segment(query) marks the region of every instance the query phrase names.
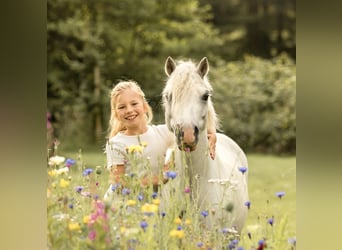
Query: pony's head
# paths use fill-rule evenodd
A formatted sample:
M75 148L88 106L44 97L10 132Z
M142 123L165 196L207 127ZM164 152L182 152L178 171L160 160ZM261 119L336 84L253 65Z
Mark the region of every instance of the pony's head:
M207 75L209 71L209 65L206 57L203 58L197 65L190 61L181 61L177 63L170 57L168 57L165 64L165 72L168 77L165 87L162 94L165 113L165 120L168 127L176 135L178 147L182 150L188 150L192 151L196 149L200 133L206 130L207 126L216 127L216 115L211 100L211 96L212 88L207 79Z

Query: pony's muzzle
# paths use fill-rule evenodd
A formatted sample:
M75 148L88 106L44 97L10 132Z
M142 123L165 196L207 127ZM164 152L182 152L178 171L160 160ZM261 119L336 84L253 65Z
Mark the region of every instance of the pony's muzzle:
M196 148L198 142L198 138L199 130L197 126L191 127L179 127L179 125L175 131L175 132L177 139L178 148L183 151L194 151Z

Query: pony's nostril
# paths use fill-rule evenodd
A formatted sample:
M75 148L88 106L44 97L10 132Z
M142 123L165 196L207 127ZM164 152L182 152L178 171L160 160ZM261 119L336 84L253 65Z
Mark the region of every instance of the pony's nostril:
M199 130L197 126L194 126L194 133L196 137L199 133Z

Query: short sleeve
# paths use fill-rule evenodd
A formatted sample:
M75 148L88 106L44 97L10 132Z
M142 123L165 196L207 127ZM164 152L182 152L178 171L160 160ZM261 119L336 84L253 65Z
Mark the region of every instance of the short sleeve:
M106 145L106 150L107 164L107 168L109 168L114 165L120 165L125 163L125 156L124 158L125 152L125 145L121 143L113 142L108 141Z

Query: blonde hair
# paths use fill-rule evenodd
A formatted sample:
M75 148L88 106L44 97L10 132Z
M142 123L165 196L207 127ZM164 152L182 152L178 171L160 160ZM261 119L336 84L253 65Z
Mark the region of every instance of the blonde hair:
M115 110L118 97L124 90L130 89L134 91L139 95L140 95L146 108L147 108L146 119L146 124L150 124L153 118L153 114L151 106L148 103L145 97L145 95L141 88L138 84L137 82L130 80L126 81L121 81L117 83L111 91L110 97L111 109L111 113L109 123L109 138L110 138L116 135L117 133L126 129L118 119L117 119Z

